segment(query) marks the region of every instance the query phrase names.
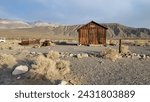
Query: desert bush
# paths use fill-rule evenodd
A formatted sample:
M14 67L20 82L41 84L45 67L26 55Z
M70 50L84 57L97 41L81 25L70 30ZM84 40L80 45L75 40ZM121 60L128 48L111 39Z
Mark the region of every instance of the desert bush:
M150 45L150 42L147 40L135 40L134 43L134 45L139 46L145 46Z
M57 70L59 74L64 75L70 72L70 62L69 61L61 60L57 62L56 63L56 70Z
M62 77L66 74L70 72L70 68L69 65L70 65L68 61L61 60L57 60L57 63L56 61L46 57L42 55L39 55L36 59L34 64L32 65L32 69L35 71L32 73L37 73L34 75L35 79L40 79L38 78L44 77L48 79L57 79Z
M7 65L8 68L12 68L16 63L16 59L13 55L7 54L0 54L0 66Z
M107 48L103 50L100 54L103 58L109 59L113 61L114 61L119 58L119 54L117 50L115 49L109 48Z
M21 48L20 44L19 46L18 44L15 40L14 42L12 41L6 40L8 41L0 43L0 48L1 50L6 49L12 50L15 49Z
M58 60L60 56L59 52L55 51L52 51L52 50L48 52L47 57L48 58L52 59L53 60Z
M127 54L129 51L129 46L125 45L121 45L121 52L125 54Z
M115 46L119 43L118 42L117 40L109 40L109 42L106 42L110 45Z
M51 59L47 58L42 55L41 55L37 57L34 64L33 63L32 67L36 72L37 73L40 75L44 75L43 76L47 74L48 69L52 69L51 70L55 69L56 65L55 67L56 63L56 62ZM51 72L50 74L52 74Z

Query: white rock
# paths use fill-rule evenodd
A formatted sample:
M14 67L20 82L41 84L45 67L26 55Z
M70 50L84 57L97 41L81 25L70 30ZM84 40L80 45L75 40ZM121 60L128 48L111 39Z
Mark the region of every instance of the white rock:
M88 57L88 54L84 53L80 55L83 57Z
M60 84L57 85L67 85L69 83L67 82L62 80Z
M146 59L146 55L144 53L143 55L143 59Z
M81 54L77 54L77 58L82 58Z
M140 54L137 54L137 57L141 58Z
M136 53L132 53L132 56L136 56L137 54Z
M28 71L28 67L24 65L20 65L16 67L12 73L12 75L17 75L25 73Z
M80 54L77 54L77 58L84 58L88 57L88 54L84 53Z
M35 52L30 52L30 54L35 55L37 53Z
M150 56L146 56L146 58L150 58Z
M68 56L72 57L75 55L71 54Z
M21 76L19 76L16 78L17 80L21 79Z

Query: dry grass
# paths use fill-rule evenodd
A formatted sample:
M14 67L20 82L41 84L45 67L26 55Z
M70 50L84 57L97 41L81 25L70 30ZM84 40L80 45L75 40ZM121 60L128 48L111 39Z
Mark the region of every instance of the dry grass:
M6 42L1 42L0 44L0 48L1 50L8 49L10 50L22 48L20 47L23 47L18 44L20 42L16 40L6 40Z
M109 45L116 46L118 44L118 40L108 40L105 42Z
M39 74L38 75L42 76L46 76L48 74L52 76L53 74L54 72L55 74L54 69L56 69L56 68L55 64L56 66L56 62L51 59L49 59L45 57L42 55L41 55L37 57L35 61L35 64L32 65L32 68L36 70L34 71ZM47 73L49 69L49 71L52 71L48 73ZM40 78L38 77L40 76L36 77L36 78Z
M60 56L59 52L55 51L52 51L52 50L48 52L47 57L48 58L52 59L53 60L58 60Z
M64 75L70 72L70 62L69 61L61 60L57 62L56 65L56 70L57 70L59 74Z
M35 77L35 79L41 79L41 77L44 77L48 79L62 79L64 75L70 72L70 63L67 61L61 60L57 60L57 61L46 57L42 55L41 55L37 57L34 64L32 65L32 69L34 69L34 72L32 73L37 73L32 77Z
M103 50L100 54L102 57L103 55L103 58L109 59L113 61L114 61L119 58L119 54L117 50L115 49L109 48L107 48Z
M134 43L134 45L139 46L149 46L150 45L150 41L148 40L135 40Z
M129 46L125 45L121 45L121 51L123 54L127 54L129 51Z
M0 66L3 67L1 66L5 65L9 68L11 68L17 63L15 57L12 55L4 54L0 54Z

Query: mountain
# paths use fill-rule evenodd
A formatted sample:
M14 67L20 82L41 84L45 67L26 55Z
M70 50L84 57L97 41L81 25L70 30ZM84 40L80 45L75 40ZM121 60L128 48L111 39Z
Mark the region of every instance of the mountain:
M0 33L1 35L5 34L12 35L13 33L13 37L16 34L22 34L22 35L27 37L27 34L30 35L32 34L42 36L40 35L44 36L44 34L51 35L61 36L65 36L76 37L77 39L78 34L77 29L81 27L83 25L63 25L50 23L39 21L29 23L22 21L16 20L0 19ZM150 29L144 28L135 28L126 26L121 24L115 23L103 23L100 25L106 26L108 28L107 33L107 38L138 38L150 38Z
M9 29L22 28L27 28L31 27L29 24L23 21L19 20L14 20L4 19L0 19L0 29Z
M144 28L137 28L129 27L116 23L106 23L104 24L100 24L107 27L108 28L107 33L107 38L121 38L119 37L124 38L138 38L136 37L141 38L150 38L150 29ZM70 26L60 26L52 30L54 33L55 34L66 35L73 36L77 36L78 32L77 33L77 29L81 27L83 25L72 25Z
M38 27L43 26L47 26L58 27L59 25L60 24L55 24L46 22L40 21L36 21L32 23L30 23L30 24L35 27L35 26Z
M127 37L132 38L137 38L135 37L142 38L150 38L150 29L144 28L136 28L125 26L121 24L113 23L109 23L105 24L101 24L107 27L108 29L107 33L108 37L113 37L118 38L122 37L120 38L124 37L122 38L129 38Z

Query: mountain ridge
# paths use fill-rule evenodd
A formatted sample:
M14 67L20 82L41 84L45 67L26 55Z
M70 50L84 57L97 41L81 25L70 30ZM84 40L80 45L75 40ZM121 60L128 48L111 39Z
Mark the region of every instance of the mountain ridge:
M64 25L56 24L45 22L40 21L34 22L27 22L29 23L19 20L14 20L4 19L0 19L0 30L4 30L15 34L15 32L20 33L23 31L27 32L25 33L45 34L59 35L68 36L77 37L78 34L77 29L78 29L85 24L73 25ZM138 28L130 27L117 23L98 23L100 24L107 27L108 28L107 33L107 38L138 38L150 38L150 29L146 28ZM11 29L14 29L14 31L11 31Z

